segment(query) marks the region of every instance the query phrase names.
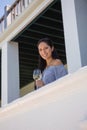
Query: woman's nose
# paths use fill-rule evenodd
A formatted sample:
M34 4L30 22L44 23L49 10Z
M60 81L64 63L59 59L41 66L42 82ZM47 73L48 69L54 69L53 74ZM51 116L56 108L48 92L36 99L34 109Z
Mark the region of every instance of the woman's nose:
M43 54L47 53L46 52L44 48L43 50Z

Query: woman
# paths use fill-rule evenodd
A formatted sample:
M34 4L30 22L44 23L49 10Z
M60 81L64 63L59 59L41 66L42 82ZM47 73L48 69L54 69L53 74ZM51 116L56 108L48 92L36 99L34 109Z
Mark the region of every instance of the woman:
M36 86L41 87L58 79L67 74L67 72L58 56L58 55L53 45L51 40L48 38L44 38L39 40L37 45L39 54L39 69L41 70L42 74L42 79L40 80L36 80Z

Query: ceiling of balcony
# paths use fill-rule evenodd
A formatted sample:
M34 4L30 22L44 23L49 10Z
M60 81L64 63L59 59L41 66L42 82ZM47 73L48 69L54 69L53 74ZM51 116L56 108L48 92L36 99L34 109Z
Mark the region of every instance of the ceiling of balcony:
M61 4L60 0L54 0L54 2L47 8L30 24L21 32L11 41L15 41L19 43L19 56L20 74L20 87L22 87L27 84L33 81L32 74L34 68L37 68L38 57L37 46L36 48L37 42L40 38L47 37L51 38L54 43L54 45L58 52L60 58L63 62L65 65L66 61L66 57L65 48L64 37L63 24L62 17Z

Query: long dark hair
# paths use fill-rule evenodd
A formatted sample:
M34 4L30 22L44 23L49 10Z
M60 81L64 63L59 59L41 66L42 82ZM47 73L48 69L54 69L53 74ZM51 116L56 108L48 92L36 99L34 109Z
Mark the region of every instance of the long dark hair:
M54 47L52 40L49 38L43 38L39 40L37 44L37 48L41 42L45 42L46 44L52 48L53 47ZM46 66L46 61L39 55L38 66L39 70L40 68L42 72L45 68ZM52 58L55 59L59 59L58 53L57 52L55 48L54 49L52 52Z

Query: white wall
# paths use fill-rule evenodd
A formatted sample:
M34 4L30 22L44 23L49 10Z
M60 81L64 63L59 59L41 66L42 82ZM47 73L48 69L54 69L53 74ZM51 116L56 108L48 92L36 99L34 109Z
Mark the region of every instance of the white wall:
M59 80L52 83L36 91L32 92L29 94L13 102L6 107L0 109L0 130L13 130L11 129L22 130L81 130L81 125L82 123L85 119L87 115L87 67L84 67L77 72L70 75L70 74L64 77Z
M69 73L75 72L76 71L81 67L87 65L87 57L86 59L87 55L87 0L61 0L62 8L63 21L64 29L65 41L66 49L66 53L68 68Z
M81 60L82 66L83 66L87 65L87 0L74 0L75 2L76 16L77 20L77 24L79 37L79 41L81 56Z

